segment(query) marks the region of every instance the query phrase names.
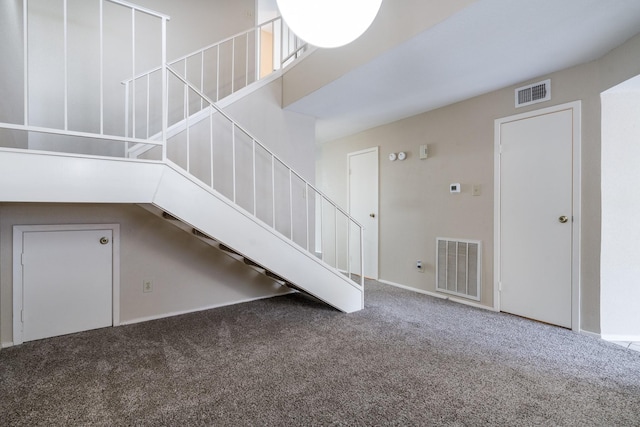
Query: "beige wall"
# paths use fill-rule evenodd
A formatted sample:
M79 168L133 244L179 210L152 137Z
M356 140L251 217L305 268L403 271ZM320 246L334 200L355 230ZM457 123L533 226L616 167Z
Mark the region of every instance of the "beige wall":
M18 204L0 203L0 341L4 346L12 341L12 225L47 224L98 224L115 223L120 224L120 306L121 322L129 322L168 315L172 313L196 310L214 306L231 304L252 299L273 296L283 292L283 288L276 285L264 276L161 219L134 205L56 204ZM142 293L142 282L146 279L153 279L153 292Z
M321 189L346 206L346 153L374 146L380 146L380 279L428 291L435 291L435 238L439 236L479 239L483 242L483 288L481 304L489 306L493 305L493 230L494 200L493 193L494 119L577 100L582 100L582 141L581 328L593 332L600 332L599 298L600 216L600 92L624 80L640 73L640 35L596 61L535 79L530 82L552 78L552 101L515 110L513 91L515 87L510 87L322 145L317 148L317 183ZM403 162L388 162L389 152L408 151L408 159ZM462 182L462 194L453 195L448 194L448 183ZM428 143L430 159L418 160L418 146ZM481 184L482 195L471 196L471 184ZM426 266L426 273L419 273L415 268L415 260L422 260Z

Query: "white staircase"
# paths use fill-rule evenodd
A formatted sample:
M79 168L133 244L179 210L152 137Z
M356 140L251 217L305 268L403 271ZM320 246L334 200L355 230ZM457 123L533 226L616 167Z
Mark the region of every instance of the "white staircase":
M124 122L121 132L109 132L109 112L114 106L107 103L104 96L99 97L101 119L99 129L79 132L71 129L65 94L64 123L59 126L43 126L30 123L29 95L24 97L25 109L23 123L0 123L5 130L29 133L27 147L31 146L31 135L55 135L57 153L45 150L0 149L0 202L106 203L135 203L188 232L262 272L280 284L309 294L347 313L363 309L362 227L352 218L220 109L206 92L208 88L188 81L187 58L181 73L173 66L164 63L165 53L161 66L147 74L137 74L134 69L124 91ZM122 146L117 157L91 156L69 149L84 140L94 145L99 141ZM130 10L134 21L137 13L158 17L164 39L167 16L118 0L99 0L106 3ZM136 101L136 82L146 82L145 99ZM156 91L152 88L153 74L162 77ZM27 83L30 71L25 63L24 75ZM350 279L353 273L360 277L360 284ZM217 86L214 93L217 99L222 90ZM104 92L104 76L101 72L100 83ZM245 77L243 88L252 83ZM146 159L132 158L132 152ZM66 30L68 24L66 18L62 24Z

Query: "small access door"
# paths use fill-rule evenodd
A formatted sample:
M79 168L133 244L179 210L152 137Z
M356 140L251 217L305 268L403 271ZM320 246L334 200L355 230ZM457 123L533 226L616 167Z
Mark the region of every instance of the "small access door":
M14 226L14 344L109 326L113 325L113 247L114 231L113 227L98 229L69 229L75 226Z

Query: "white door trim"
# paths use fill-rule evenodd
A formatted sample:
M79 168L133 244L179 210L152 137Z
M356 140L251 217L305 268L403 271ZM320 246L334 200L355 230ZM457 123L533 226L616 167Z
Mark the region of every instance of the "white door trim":
M379 181L379 146L369 148L353 152L347 153L347 210L351 215L351 197L350 190L351 186L350 159L353 156L374 152L378 160L377 167L378 165L377 176ZM378 223L378 237L376 253L378 267L375 272L375 277L371 277L377 280L379 277L379 266L380 262L379 257L379 220ZM379 182L378 183L378 192L377 196L378 206L376 206L376 214L379 218ZM362 261L363 267L363 272L365 271L364 266L365 261L364 258L364 246L361 251L363 257ZM364 239L360 240L364 242Z
M65 231L98 230L112 230L112 274L112 314L113 326L118 326L120 323L120 308L119 304L120 296L120 229L119 224L77 224L73 225L17 225L13 226L13 338L12 336L13 345L23 344L22 314L23 302L23 277L22 254L24 247L23 233L28 232Z
M572 287L571 308L572 330L580 331L580 252L581 228L581 100L568 103L559 105L502 118L495 120L494 125L494 305L493 309L500 312L501 262L501 237L500 232L501 218L500 205L501 207L500 169L501 125L505 123L572 109L573 125L573 153L572 198L573 220L571 224L572 230Z

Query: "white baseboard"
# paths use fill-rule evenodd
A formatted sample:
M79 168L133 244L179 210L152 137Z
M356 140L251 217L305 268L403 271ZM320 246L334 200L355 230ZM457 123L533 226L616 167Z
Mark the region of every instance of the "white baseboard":
M223 303L192 309L180 311L164 313L156 315L137 318L119 322L119 326L139 323L171 317L187 314L208 310L228 306L271 298L285 295L298 292L292 289L291 291L285 292L275 295L271 295L246 299L227 303Z
M10 347L14 346L14 344L11 340L11 342L4 342L0 343L0 347L1 349Z
M601 335L598 333L588 331L581 329L579 331L580 334L593 337L594 338L601 339Z
M606 334L602 334L600 335L602 339L607 341L628 342L640 342L640 336L638 335L624 335Z
M444 295L434 292L416 288L400 284L386 280L378 279L378 282L392 286L423 294L427 295L441 299L448 300L470 306L483 309L492 311L496 311L493 307L482 305L477 303L446 295Z

